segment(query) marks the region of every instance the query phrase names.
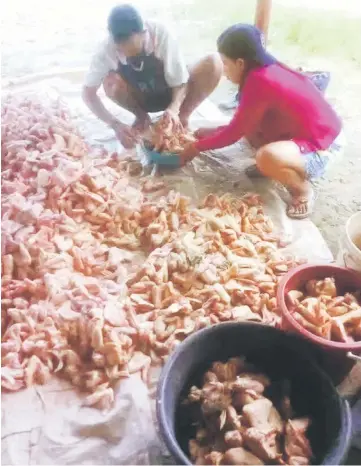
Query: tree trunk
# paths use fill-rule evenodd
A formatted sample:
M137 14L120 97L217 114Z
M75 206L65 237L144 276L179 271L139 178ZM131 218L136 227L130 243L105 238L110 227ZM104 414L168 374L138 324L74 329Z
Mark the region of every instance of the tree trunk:
M255 17L255 26L259 28L263 32L265 37L265 41L267 42L268 32L271 12L272 0L257 0L256 10Z

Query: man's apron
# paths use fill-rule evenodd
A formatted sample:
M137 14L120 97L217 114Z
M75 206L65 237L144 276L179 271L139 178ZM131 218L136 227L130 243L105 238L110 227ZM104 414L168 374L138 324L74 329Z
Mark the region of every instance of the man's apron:
M162 61L156 57L154 53L147 55L144 52L136 57L131 57L127 58L126 63L119 62L117 71L122 78L136 91L136 95L139 96L140 104L142 104L147 112L156 112L165 110L171 102L172 98L172 91L165 80L164 69L164 65Z

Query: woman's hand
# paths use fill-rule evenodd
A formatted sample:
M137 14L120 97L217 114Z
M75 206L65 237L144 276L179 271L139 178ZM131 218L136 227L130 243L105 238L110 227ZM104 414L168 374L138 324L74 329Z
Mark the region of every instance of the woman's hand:
M198 139L202 139L212 134L218 128L199 128L196 132L195 130L194 136Z
M194 158L199 155L200 152L199 152L194 143L190 143L185 146L183 150L179 155L181 162L180 161L181 166L183 166L189 162Z

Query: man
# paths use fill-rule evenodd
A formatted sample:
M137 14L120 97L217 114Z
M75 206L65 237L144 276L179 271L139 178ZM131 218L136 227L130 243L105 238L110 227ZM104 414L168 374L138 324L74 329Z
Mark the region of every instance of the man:
M150 21L144 22L137 10L130 5L120 5L113 8L108 19L109 38L103 43L93 58L83 86L83 99L91 111L101 120L112 128L124 147L129 148L134 146L137 135L148 127L151 121L149 113L164 111L164 117L186 126L192 112L217 86L222 74L222 62L217 54L205 57L192 68L188 70L176 41L162 24ZM135 120L131 127L120 121L106 109L97 93L102 83L107 96L117 104L134 114Z

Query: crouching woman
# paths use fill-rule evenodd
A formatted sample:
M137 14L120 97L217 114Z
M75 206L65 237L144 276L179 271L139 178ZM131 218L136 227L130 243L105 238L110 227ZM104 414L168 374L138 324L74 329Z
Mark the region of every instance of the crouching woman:
M256 167L261 174L278 182L286 187L292 197L286 211L289 217L299 219L306 218L312 211L315 196L309 181L323 175L331 157L342 150L342 125L341 120L322 94L308 78L282 64L265 50L262 33L254 26L243 24L237 24L224 31L219 38L217 44L223 63L225 76L239 87L241 97L235 114L229 125L212 129L201 129L196 132L197 141L185 148L181 155L182 161L186 163L203 151L218 149L233 144L244 136L256 150Z

